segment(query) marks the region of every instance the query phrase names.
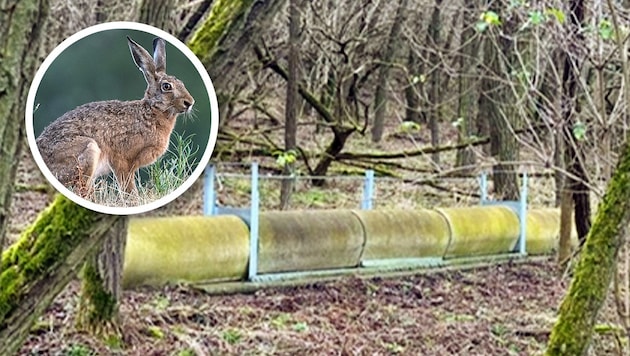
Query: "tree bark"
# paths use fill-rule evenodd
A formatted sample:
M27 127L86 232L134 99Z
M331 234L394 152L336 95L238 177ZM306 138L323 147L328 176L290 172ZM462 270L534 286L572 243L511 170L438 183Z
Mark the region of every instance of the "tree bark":
M477 88L478 82L476 78L477 66L476 62L479 55L479 41L475 37L477 32L473 26L478 17L478 12L475 0L464 0L463 21L463 27L461 35L461 52L459 60L460 67L458 77L458 120L461 120L458 129L458 142L463 142L473 135L477 135L474 123L474 114L476 110L476 103L478 99L478 92ZM475 157L472 150L472 146L468 146L457 151L456 162L457 167L473 166L475 162Z
M299 80L298 69L299 65L300 21L300 14L298 0L289 0L289 43L288 66L288 74L286 100L285 115L285 153L293 152L296 155L297 118L299 106L299 101L298 84ZM281 181L280 202L280 210L284 210L288 208L294 183L294 178L286 178ZM294 168L294 162L285 162L283 169L283 175L292 175Z
M594 223L583 246L580 258L575 268L573 279L567 294L561 304L559 312L559 317L552 331L546 353L548 355L582 355L586 354L598 313L605 300L612 277L616 269L616 262L619 250L628 232L630 225L630 145L627 143L597 213Z
M116 218L113 225L105 235L106 237L97 252L89 257L82 270L82 288L77 319L77 328L94 335L105 336L120 336L119 321L119 304L122 293L122 274L124 262L124 253L126 242L129 218L125 215Z
M174 33L173 21L169 18L175 6L174 0L144 0L141 5L138 21L147 24L154 26L170 33Z
M284 4L285 0L256 1L242 0L216 0L211 9L210 13L203 23L193 36L188 44L189 48L197 55L207 69L219 96L224 88L228 88L230 82L236 71L242 70L239 64L243 53L250 49L252 44L275 17Z
M398 38L400 34L407 10L408 0L400 0L395 16L394 21L388 37L387 45L382 57L382 62L379 69L375 97L375 115L372 130L372 142L380 142L384 129L385 116L387 107L387 97L386 89L389 78L390 67L399 43Z
M57 196L56 200L47 209L42 212L33 225L24 232L18 242L10 247L2 256L3 270L0 274L0 354L9 355L17 352L27 336L32 325L54 299L75 276L78 270L85 263L85 258L101 246L108 233L109 228L118 217L99 214L79 206L62 196Z
M566 52L564 56L563 74L562 115L564 125L563 134L565 151L564 155L565 167L569 173L566 177L564 188L571 192L573 198L574 218L579 241L582 245L590 229L591 221L590 192L588 186L588 178L581 155L581 146L578 140L574 140L572 129L576 121L576 114L580 111L579 102L576 94L578 86L578 69L581 63L574 53ZM571 0L570 5L570 13L569 17L571 32L569 41L582 42L581 36L579 32L584 22L584 5L583 0Z
M429 114L429 125L431 136L431 145L437 148L440 144L440 140L439 125L442 118L441 95L442 80L441 79L441 61L438 52L440 47L441 21L440 8L442 0L435 0L435 5L431 16L431 20L428 28L427 41L429 52L428 58L429 62L427 67L431 69L429 88L427 95L428 103L430 107ZM440 159L439 151L432 154L432 160L435 165L439 165Z
M481 94L485 99L478 109L486 111L480 113L488 118L490 139L490 152L497 162L493 167L493 175L495 195L497 200L518 200L519 196L516 167L513 162L517 161L519 157L519 147L513 131L515 118L513 104L510 99L512 94L508 85L502 79L512 71L513 50L512 41L507 35L499 35L495 33L490 33L484 42L484 61L488 68L481 82ZM502 24L502 31L509 33L513 30L516 24L509 22Z
M0 164L0 253L5 243L5 237L18 161L15 157L19 157L24 138L23 124L24 126L25 105L30 84L38 62L37 54L39 49L41 30L46 20L49 9L48 0L4 1L0 15ZM0 271L4 268L0 265Z

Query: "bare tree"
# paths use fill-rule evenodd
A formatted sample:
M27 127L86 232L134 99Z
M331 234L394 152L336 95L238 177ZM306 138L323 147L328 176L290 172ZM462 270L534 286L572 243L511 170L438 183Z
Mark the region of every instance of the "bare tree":
M293 158L296 154L297 122L297 117L300 103L298 99L299 66L300 20L299 0L289 0L289 42L287 87L285 113L285 162L283 172L286 176L293 174L294 166ZM294 180L292 178L282 179L280 197L280 209L285 210L289 205Z

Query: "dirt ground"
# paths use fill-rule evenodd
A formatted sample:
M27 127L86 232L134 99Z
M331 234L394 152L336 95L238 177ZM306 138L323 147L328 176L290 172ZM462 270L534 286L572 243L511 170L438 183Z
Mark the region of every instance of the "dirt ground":
M558 277L551 260L525 263L509 263L467 270L448 270L389 278L348 276L334 281L316 282L302 286L259 290L251 294L212 295L185 287L172 287L159 290L125 291L121 310L124 339L96 340L73 329L79 290L77 282L71 284L42 317L23 348L20 354L69 355L201 355L219 354L242 355L378 355L393 354L416 355L533 355L543 350L566 284Z

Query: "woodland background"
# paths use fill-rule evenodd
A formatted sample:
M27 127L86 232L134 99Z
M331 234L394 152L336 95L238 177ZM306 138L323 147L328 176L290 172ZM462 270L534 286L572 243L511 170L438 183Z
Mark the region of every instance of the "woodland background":
M5 4L0 12L5 50L0 78L0 127L4 128L0 181L13 183L17 168L14 158L25 146L15 127L33 70L60 41L81 29L97 23L121 20L147 22L170 32L189 45L207 67L219 95L221 118L219 138L213 159L217 162L260 162L265 173L313 176L306 187L328 189L323 175L362 174L364 169L374 169L379 177L396 177L407 192L426 186L443 193L438 202L450 204L473 194L459 187L456 178L470 178L484 170L493 174L493 195L500 200L517 198L520 172L550 179L541 189L550 197L544 204L561 206L565 223L573 217L587 257L588 245L604 246L600 273L602 290L583 311L596 314L604 300L629 218L625 212L624 157L622 153L627 138L630 67L627 58L629 10L627 1L441 1L243 1L64 1L52 0ZM76 215L76 244L66 251L71 255L89 239L95 247L112 223L124 232L124 220L83 213ZM615 228L601 230L604 240L588 239L595 204L601 200L608 185L617 199L604 200L604 206L620 205L594 221ZM43 186L1 186L0 233L5 236L13 191L47 191ZM287 177L279 189L277 208L290 208L295 181ZM76 212L75 208L58 198L43 216ZM199 195L199 187L161 213L187 212L184 201ZM9 268L22 262L13 249L2 258ZM620 325L629 325L627 316L628 304L619 303ZM0 320L6 326L16 306L8 303ZM87 318L82 324L94 332L94 320ZM579 330L590 334L594 318ZM43 287L41 295L57 295ZM26 237L38 234L36 229L26 231ZM71 269L60 279L70 281ZM77 254L75 266L85 261ZM627 281L627 269L619 272ZM94 249L85 247L85 257Z

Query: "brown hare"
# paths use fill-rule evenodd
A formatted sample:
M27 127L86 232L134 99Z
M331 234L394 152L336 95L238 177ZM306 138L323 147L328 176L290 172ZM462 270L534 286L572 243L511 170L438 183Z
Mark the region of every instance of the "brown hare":
M159 37L153 40L153 57L143 48L127 36L133 60L143 74L147 84L143 99L131 101L112 100L88 103L66 113L46 127L36 141L37 146L45 164L55 177L65 186L85 197L90 194L95 179L113 172L120 188L125 192L137 196L135 177L137 170L156 161L168 148L170 136L179 114L191 112L194 100L181 81L173 76L166 74L166 64L165 41Z

